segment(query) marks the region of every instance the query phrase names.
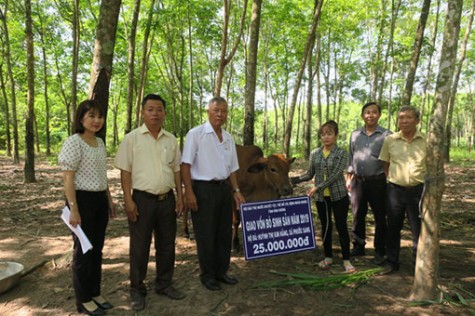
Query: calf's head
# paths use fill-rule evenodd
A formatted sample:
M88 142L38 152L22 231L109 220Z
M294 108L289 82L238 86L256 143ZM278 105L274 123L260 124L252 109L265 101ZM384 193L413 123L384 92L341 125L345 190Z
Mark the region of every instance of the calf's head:
M266 158L262 157L258 159L258 161L247 169L248 172L255 173L263 172L265 184L270 187L271 187L276 196L275 198L292 194L293 190L289 180L289 175L290 166L295 160L295 158L287 158L282 154L273 154Z

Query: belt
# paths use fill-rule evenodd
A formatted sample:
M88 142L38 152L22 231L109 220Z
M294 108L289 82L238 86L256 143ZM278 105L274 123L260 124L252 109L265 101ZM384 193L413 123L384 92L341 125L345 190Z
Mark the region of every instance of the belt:
M169 198L172 193L173 195L173 190L168 191L167 193L161 194L153 194L148 192L135 189L134 188L134 193L138 193L148 197L151 198L157 199L157 200L161 201L165 200Z
M364 182L367 181L379 180L387 178L386 177L384 173L383 174L372 176L363 176L355 175L356 179L357 179Z
M222 179L224 180L193 180L194 183L202 183L216 185L226 185L228 184L228 180L226 179Z
M388 182L389 184L395 187L409 191L414 190L420 189L422 188L424 184L422 183L418 184L414 186L401 186L391 182Z

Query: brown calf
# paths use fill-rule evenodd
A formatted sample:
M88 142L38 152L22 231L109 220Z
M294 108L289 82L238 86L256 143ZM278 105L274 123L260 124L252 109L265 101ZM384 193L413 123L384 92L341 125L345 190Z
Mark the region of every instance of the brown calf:
M273 154L264 158L263 151L258 147L253 145L247 146L236 145L237 154L240 168L237 173L238 182L240 190L247 202L251 202L277 199L283 196L292 194L292 187L289 180L288 174L290 169L290 165L294 162L295 158L288 159L282 154ZM240 222L239 210L233 204L233 247L234 251L240 251L241 248L238 235L238 229ZM186 210L183 215L183 235L189 238L188 223L188 213Z

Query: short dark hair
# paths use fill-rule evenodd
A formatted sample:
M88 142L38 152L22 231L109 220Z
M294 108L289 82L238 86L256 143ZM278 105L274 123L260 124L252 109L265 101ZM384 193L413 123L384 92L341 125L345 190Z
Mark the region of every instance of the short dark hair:
M97 101L93 100L83 100L79 105L77 109L75 118L74 123L74 133L78 133L80 134L84 133L85 129L81 121L85 115L85 114L91 110L97 110L102 117L105 117L105 113L104 110ZM104 124L102 128L96 134L101 132L105 127L105 121Z
M334 131L335 135L338 135L338 124L333 120L329 120L320 127L318 131L318 137L321 137L323 130L328 128Z
M156 94L149 94L145 96L142 101L142 108L143 108L147 101L150 100L158 100L162 102L164 109L166 108L166 102L160 95Z
M398 113L406 112L411 111L413 111L417 119L420 119L420 111L415 107L411 105L404 105L406 106L402 106L399 110Z
M362 115L364 114L364 110L368 107L372 105L376 105L378 109L378 111L381 115L382 109L381 105L380 105L376 102L372 101L370 102L369 102L363 105L361 112L361 116Z
M214 103L220 104L223 103L227 104L227 100L224 98L220 96L216 96L211 99L210 100L208 103L208 108Z

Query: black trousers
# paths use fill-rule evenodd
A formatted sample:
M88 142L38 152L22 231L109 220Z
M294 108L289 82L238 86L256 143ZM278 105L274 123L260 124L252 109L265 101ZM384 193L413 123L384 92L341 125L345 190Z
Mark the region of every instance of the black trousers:
M173 191L169 191L167 199L159 200L156 196L146 192L134 190L132 198L137 205L139 214L136 222L129 221L130 244L129 248L130 266L130 274L131 290L137 290L141 291L145 290L144 281L146 277L150 254L152 235L154 236L156 275L154 284L156 290L160 291L171 285L174 271L175 259L175 242L177 226L175 207L175 198Z
M99 296L101 292L102 253L102 251L104 245L105 233L109 218L108 211L108 203L106 191L96 192L76 190L76 196L79 213L81 217L81 227L93 246L91 250L83 254L79 240L73 233L74 248L73 252L72 273L72 279L77 303L84 303L89 301L94 297Z
M385 205L386 185L386 179L384 176L377 179L366 179L354 176L351 186L351 202L353 214L353 223L352 230L354 247L364 249L366 242L366 216L368 212L368 203L371 208L374 217L375 223L374 246L376 255L384 256L386 253L386 237L387 225Z
M222 277L227 272L230 263L232 231L232 191L227 183L218 184L209 182L199 181L193 181L193 190L197 199L198 207L198 211L191 211L193 226L195 234L200 270L200 280L204 283L217 277Z
M421 220L419 210L423 189L423 184L412 187L402 187L388 182L387 191L387 218L388 222L387 241L387 260L394 268L399 268L400 241L401 237L401 233L406 213L412 234L413 254L413 261L416 257L418 241L421 228Z
M343 260L350 260L350 241L347 224L347 220L349 207L349 200L347 196L342 199L333 202L329 197L325 197L324 201L322 202L317 201L316 204L322 230L322 237L325 257L333 257L332 244L332 212L335 219L335 224L339 238Z

